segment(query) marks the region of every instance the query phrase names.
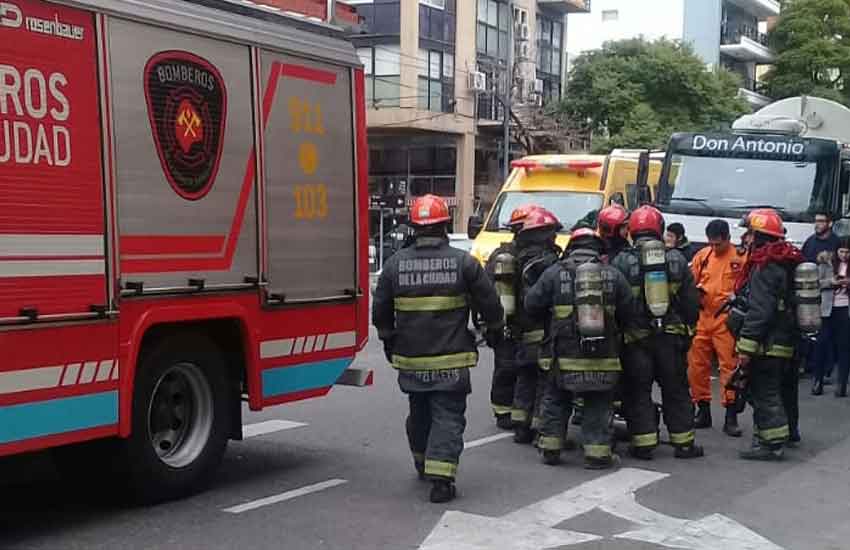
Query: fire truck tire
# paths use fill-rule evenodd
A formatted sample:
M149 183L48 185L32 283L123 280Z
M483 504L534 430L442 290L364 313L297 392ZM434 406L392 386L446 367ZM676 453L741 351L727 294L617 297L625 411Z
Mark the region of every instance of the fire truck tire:
M199 333L183 332L165 337L143 351L136 373L131 437L123 441L120 466L132 496L140 503L153 503L183 497L204 489L217 471L226 448L231 426L232 404L227 401L233 397L227 388L226 365L221 350L207 337Z

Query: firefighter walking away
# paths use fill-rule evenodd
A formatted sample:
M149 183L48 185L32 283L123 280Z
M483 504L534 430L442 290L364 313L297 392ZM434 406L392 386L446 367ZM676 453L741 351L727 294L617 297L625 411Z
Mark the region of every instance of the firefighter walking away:
M633 310L624 332L623 366L625 379L624 406L631 439L630 454L636 458L650 460L659 442L656 409L652 399L652 384L657 381L661 388L664 421L677 458L693 458L703 456L703 448L695 444L693 412L687 377L686 360L691 335L698 316L698 292L685 258L677 250L666 250L662 239L665 224L662 214L653 207L643 206L632 213L629 220L629 230L634 246L621 252L611 263L627 278L633 297Z
M512 241L503 243L491 254L485 266L485 271L494 284L504 310L506 323L505 338L494 349L494 367L491 388L491 406L499 429L513 430L511 414L517 377L516 358L518 344L515 337L518 333L516 325L516 298L518 282L517 255L516 243ZM519 232L525 219L533 206L525 205L517 208L512 212L507 228L515 235Z
M471 390L469 369L477 364L478 357L475 336L468 328L471 307L482 316L489 345L496 347L502 339L504 312L493 285L478 262L465 252L450 247L447 234L450 217L446 203L437 196L426 195L416 199L411 208L411 221L416 235L413 245L398 252L387 263L379 279L373 300L373 322L383 343L386 357L397 371L400 389L409 396L409 412L406 427L415 466L421 478L432 481L430 500L438 503L453 500L456 492L454 482L463 446L467 397Z
M548 317L547 356L541 363L546 381L541 407L541 421L538 445L543 454L544 464L559 464L574 394L584 399L584 416L581 424L585 467L592 469L606 469L615 465L617 456L613 454L610 427L612 393L620 375L620 332L631 312L631 292L625 279L616 269L602 263L604 243L593 229L584 228L573 231L565 258L548 269L526 296L525 306L528 313L535 318Z
M540 421L535 414L542 398L543 386L539 366L540 352L545 333L545 324L543 319L529 315L524 306L526 295L547 269L556 263L561 255L561 250L555 243L557 233L563 228L557 218L549 211L540 207L534 207L525 218L516 238L518 282L518 302L513 332L517 341L516 352L517 378L511 415L517 444L530 444L533 440Z

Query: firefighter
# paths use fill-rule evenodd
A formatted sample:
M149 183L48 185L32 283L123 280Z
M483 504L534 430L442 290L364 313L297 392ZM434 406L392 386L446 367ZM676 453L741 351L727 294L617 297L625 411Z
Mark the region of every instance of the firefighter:
M511 414L517 374L515 363L518 343L514 340L515 326L517 269L516 262L517 251L514 241L501 244L490 256L485 266L486 273L494 283L504 309L506 325L505 338L494 350L494 366L491 389L491 406L499 429L513 430ZM532 207L531 205L524 205L517 208L512 212L507 227L515 236Z
M732 437L740 437L742 433L738 423L738 414L734 392L724 389L736 366L735 341L726 324L728 314L725 310L726 304L735 291L735 283L746 262L747 254L745 250L736 248L731 244L730 227L725 220L712 220L705 230L710 245L702 249L695 255L691 264L691 269L700 294L700 313L695 335L688 357L688 375L693 401L697 408L695 419L695 428L699 429L712 427L711 404L712 394L710 376L713 361L716 356L719 367L721 394L721 404L725 409L725 418L723 432Z
M740 372L744 372L749 382L748 394L754 409L754 436L751 448L740 452L740 457L749 460L782 460L783 448L789 437L788 419L782 396L782 380L794 361L795 347L800 337L794 310L794 269L805 260L800 251L785 240L785 228L781 217L776 211L763 209L748 215L748 222L752 237L750 258L735 288L746 307L734 309L729 319L729 326L736 338Z
M664 220L660 212L651 206L642 206L631 214L628 227L634 246L621 252L612 263L626 277L634 297L632 317L624 332L625 348L622 356L625 382L624 409L631 437L630 454L636 458L649 460L659 442L655 406L652 400L652 386L655 381L661 386L663 415L677 459L703 457L703 448L695 444L692 408L686 372L686 356L689 345L689 338L698 316L698 292L686 261L679 251L666 249L663 242Z
M582 428L585 468L604 469L616 465L616 457L612 452L610 425L612 392L620 375L620 331L631 311L631 291L626 280L620 272L602 262L604 242L593 229L581 228L573 232L564 259L549 268L526 296L525 306L529 314L536 317L548 316L550 320L547 338L548 355L553 359L547 366L545 390L542 401L540 435L537 442L545 464L559 464L561 451L564 446L566 423L570 417L573 395L583 397L584 413Z
M467 253L449 246L447 231L450 218L446 202L432 194L416 198L411 208L411 221L416 233L416 243L392 256L381 273L373 299L373 322L383 343L386 357L398 372L399 387L409 398L409 414L406 427L415 466L421 478L433 481L430 500L437 503L452 500L455 496L454 480L462 450L467 396L471 390L469 369L477 364L476 338L468 328L471 306L482 316L488 344L495 347L502 339L504 313L495 289L478 262Z
M546 209L536 206L528 213L515 239L517 254L517 266L519 274L515 325L516 329L517 351L516 355L517 377L511 416L515 434L513 439L519 444L530 444L534 438L535 418L534 413L538 407L543 387L539 374L540 347L544 339L545 322L541 319L532 317L525 311L524 304L525 295L544 272L560 258L561 250L555 243L556 235L563 228L556 217Z
M597 219L597 227L599 234L604 241L606 249L605 252L609 262L613 262L617 255L624 250L629 247L628 234L628 228L629 212L622 206L617 204L613 204L601 210Z

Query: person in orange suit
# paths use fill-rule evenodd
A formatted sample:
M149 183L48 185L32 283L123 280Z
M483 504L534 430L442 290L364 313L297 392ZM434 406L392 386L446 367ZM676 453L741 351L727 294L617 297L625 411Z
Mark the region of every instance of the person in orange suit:
M719 364L721 401L726 410L723 432L730 436L739 438L741 434L737 419L738 412L735 401L735 393L725 389L726 383L736 367L735 340L726 325L727 315L724 306L734 292L736 280L744 267L747 257L746 252L733 246L731 242L729 224L723 220L713 220L706 228L709 246L702 249L694 257L690 267L701 295L701 309L695 337L689 352L688 363L688 376L691 389L692 399L696 406L695 428L708 428L712 426L710 403L712 398L710 374L713 359L716 357Z

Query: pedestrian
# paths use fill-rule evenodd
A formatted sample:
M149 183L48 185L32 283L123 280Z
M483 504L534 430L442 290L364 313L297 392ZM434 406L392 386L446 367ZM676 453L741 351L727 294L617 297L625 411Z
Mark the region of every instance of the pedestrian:
M817 344L819 355L814 365L812 395L823 395L824 376L833 357L837 358L838 370L838 378L835 393L836 397L847 397L848 372L850 372L850 299L848 295L848 286L850 282L848 267L850 260L850 240L842 239L829 267L829 277L822 293L822 309L824 321Z
M525 296L544 272L560 258L562 250L554 243L562 226L556 217L545 208L537 207L531 209L522 224L515 239L517 253L518 297L516 316L516 359L517 377L511 414L515 442L521 444L531 444L540 420L535 415L542 397L543 385L539 375L540 348L545 336L545 320L530 316L524 306Z
M684 256L688 263L692 261L696 251L695 246L690 242L685 233L685 229L682 223L673 223L668 226L664 236L664 241L667 248L678 250Z
M745 249L738 249L732 245L729 225L725 220L717 219L710 222L706 228L706 235L709 245L698 252L691 263L691 270L700 295L700 306L699 319L688 357L688 376L693 403L696 407L694 427L700 429L712 427L711 404L712 398L711 373L714 360L718 362L721 404L725 409L725 418L723 432L732 437L740 437L742 433L738 424L735 392L725 389L728 381L736 367L735 341L726 324L727 319L726 304L735 293L735 282L740 275L748 257Z
M814 234L809 237L802 246L802 253L806 262L818 263L824 252L828 253L830 257L835 253L840 243L840 239L833 231L833 221L831 212L821 211L815 214Z
M495 286L504 310L506 323L505 338L494 350L494 365L491 388L491 405L498 427L505 430L513 430L511 414L517 377L516 360L518 342L516 338L519 334L516 313L516 297L518 285L517 248L515 241L511 240L500 245L490 256L485 265L485 271ZM507 227L515 237L533 205L524 205L515 209L512 213Z
M612 402L612 392L618 381L622 369L619 358L621 331L631 313L631 291L623 275L601 261L605 244L595 231L589 228L580 228L573 232L564 259L549 268L529 292L524 303L530 315L549 318L550 333L546 335L550 358L541 408L540 434L537 444L542 453L544 464L559 464L561 451L564 447L567 423L571 415L573 395L583 397L584 418L581 425L585 467L591 469L606 469L615 466L617 459L612 450L609 420Z
M698 292L685 258L676 250L666 250L663 243L664 219L660 212L651 206L643 206L633 212L629 221L629 232L634 245L614 258L613 265L625 276L635 297L632 314L624 330L623 370L625 379L624 408L631 437L630 455L649 461L659 443L656 410L652 397L652 385L657 381L661 388L664 420L677 458L693 458L703 456L703 448L695 444L694 419L686 371L686 358L691 334L698 317Z
M840 241L839 237L834 232L833 214L827 211L820 211L815 214L814 232L805 242L802 248L802 253L807 262L817 263L821 268L824 293L822 297L823 315L824 324L828 324L828 319L832 304L832 292L831 283L833 276L833 260ZM831 384L830 374L837 359L835 343L829 336L829 330L823 330L818 335L806 365L812 375L813 387L813 395L822 395L822 386ZM815 373L820 369L821 377L819 381L815 379Z
M386 264L379 278L373 301L373 322L383 343L386 357L397 371L400 390L408 395L409 413L406 424L409 443L420 478L432 480L430 500L436 503L452 500L456 493L454 482L463 445L467 396L471 390L469 369L477 364L478 356L475 336L468 328L471 307L481 315L490 347L497 347L504 334L504 313L495 289L478 262L466 252L449 246L448 234L449 214L446 202L432 194L416 198L411 207L411 220L416 236L415 244L399 251Z
M750 214L749 225L753 233L752 247L747 265L736 285L736 291L744 300L747 308L733 311L729 319L730 327L737 340L736 349L739 355L739 364L749 382L749 393L754 412L754 436L751 448L740 452L739 457L749 460L781 460L784 455L784 447L790 435L786 407L782 399L782 378L794 362L795 348L800 337L793 308L787 306L794 301L793 272L804 259L801 251L785 240L785 229L781 216L773 210L766 209Z

